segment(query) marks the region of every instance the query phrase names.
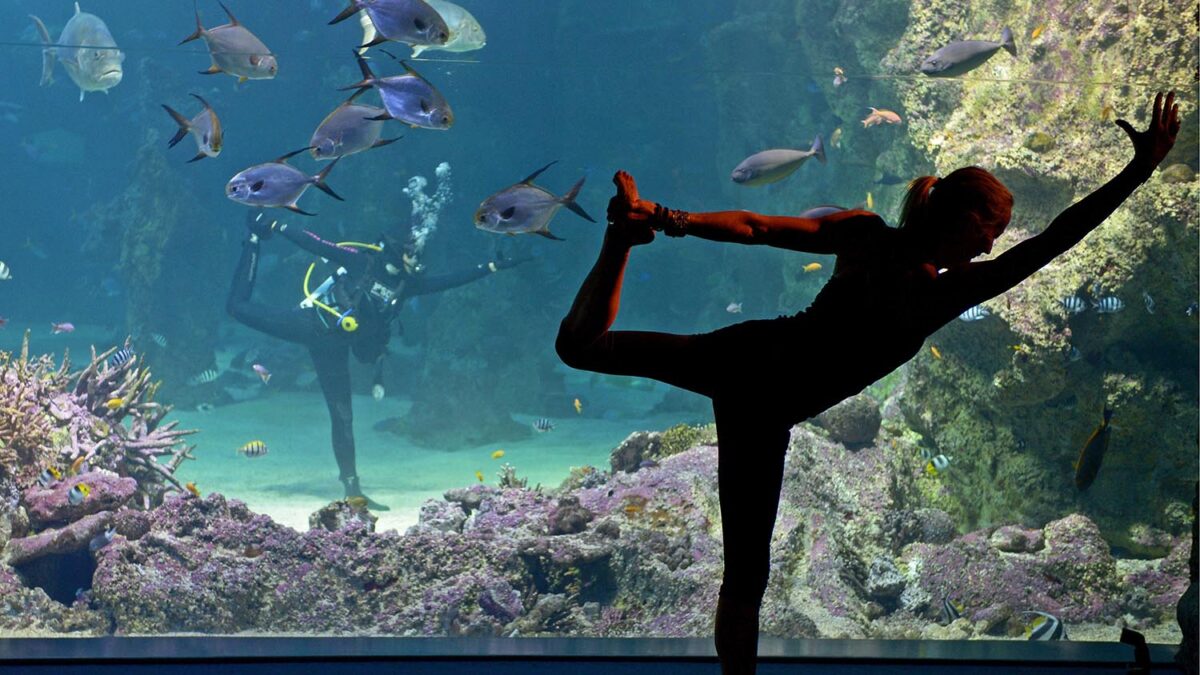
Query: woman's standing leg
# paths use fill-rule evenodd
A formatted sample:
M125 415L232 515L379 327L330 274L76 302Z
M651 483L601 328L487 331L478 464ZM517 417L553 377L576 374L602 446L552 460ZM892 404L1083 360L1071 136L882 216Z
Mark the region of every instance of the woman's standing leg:
M739 391L731 398L714 397L714 413L718 437L718 484L723 534L724 572L715 621L715 645L724 675L754 674L756 665L759 610L769 575L771 539L777 512L791 425L772 413L739 399L752 396L752 392Z

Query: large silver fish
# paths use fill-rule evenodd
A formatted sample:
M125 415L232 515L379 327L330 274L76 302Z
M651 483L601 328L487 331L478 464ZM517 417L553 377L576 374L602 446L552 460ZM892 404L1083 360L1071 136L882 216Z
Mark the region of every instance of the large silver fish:
M53 71L56 58L62 62L70 77L80 89L80 102L87 91L105 91L119 84L123 76L122 62L126 56L118 48L104 21L95 15L81 11L79 3L75 2L75 13L64 27L57 43L53 43L43 22L36 16L31 15L44 45L41 85L46 86L53 83Z
M310 176L285 163L288 158L310 149L306 147L284 155L270 162L253 166L238 173L227 183L226 194L229 199L246 205L258 207L280 207L305 215L316 215L297 208L296 203L309 186L313 185L340 201L345 201L324 183L324 179L339 160L335 160L315 176Z
M446 23L449 29L449 39L442 45L413 45L413 58L417 58L423 51L434 50L453 52L464 52L482 49L486 44L486 35L482 27L476 19L464 8L447 0L425 0L431 7L436 10Z
M379 78L375 76L363 57L356 52L355 56L364 79L340 90L376 88L379 92L386 110L384 114L373 119L395 119L414 127L442 130L450 129L454 121L454 116L449 104L436 88L401 60L406 72L402 75Z
M816 157L821 163L825 163L824 148L819 134L814 139L809 150L783 149L770 149L752 155L743 160L731 173L731 181L743 185L762 185L776 182L785 178L792 173L811 157Z
M1011 30L1006 26L1002 31L1001 42L974 40L952 42L936 51L923 62L920 67L921 72L931 77L955 77L966 73L980 66L1001 49L1007 50L1014 58L1017 54Z
M207 157L215 157L219 155L223 146L223 133L219 119L210 104L199 95L190 94L204 106L203 110L190 120L165 104L161 105L180 127L178 131L168 142L168 147L172 148L182 140L188 133L192 134L197 144L198 154L188 161L194 162Z
M310 141L311 154L315 159L324 160L334 159L391 143L399 138L380 139L384 122L379 117L387 113L384 109L373 106L358 104L352 102L366 89L361 89L327 115L314 132Z
M450 37L449 27L439 13L423 0L350 0L349 6L328 23L335 24L361 11L366 11L377 34L361 46L368 47L390 40L414 45L444 45Z
M596 222L574 201L585 179L581 178L564 196L557 197L547 190L532 183L533 179L556 162L552 162L533 173L519 183L503 189L484 200L475 213L474 219L477 229L502 234L534 233L555 240L562 240L549 231L548 224L559 209L564 206L586 220Z
M223 72L238 78L240 83L250 79L273 79L277 72L277 60L266 45L240 23L223 3L219 3L229 17L230 23L208 29L203 28L197 9L196 14L196 31L180 42L181 45L196 39L203 38L208 47L213 64L200 74L214 74Z

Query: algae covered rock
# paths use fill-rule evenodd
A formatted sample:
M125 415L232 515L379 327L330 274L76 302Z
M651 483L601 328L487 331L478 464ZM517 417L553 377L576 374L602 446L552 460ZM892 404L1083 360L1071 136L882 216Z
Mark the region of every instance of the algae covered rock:
M817 422L828 431L832 439L848 447L860 447L873 441L880 428L882 418L878 401L866 394L858 394L847 399L820 414L817 418Z

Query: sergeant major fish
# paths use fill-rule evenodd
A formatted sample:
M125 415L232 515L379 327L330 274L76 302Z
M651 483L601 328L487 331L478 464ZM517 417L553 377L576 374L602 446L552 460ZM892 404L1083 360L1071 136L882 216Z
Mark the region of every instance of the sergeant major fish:
M314 132L309 142L312 156L318 160L329 160L389 144L399 139L380 139L384 122L381 116L386 116L386 110L373 106L357 104L352 101L367 89L359 89L357 92L327 115Z
M203 110L190 120L163 103L162 106L178 125L179 129L168 143L168 147L172 148L182 140L187 134L191 133L196 142L199 153L187 162L194 162L207 157L215 157L219 155L223 146L223 136L222 129L219 119L210 104L199 95L190 94L203 105Z
M93 14L82 12L78 2L75 2L75 13L63 28L57 43L53 43L45 26L38 17L31 15L43 44L43 66L40 86L47 86L53 83L53 71L56 58L62 62L70 77L80 89L80 102L86 92L99 91L105 92L120 83L123 76L122 62L126 56L118 48L104 21Z
M196 31L181 41L181 45L196 39L203 38L208 47L212 61L211 66L200 74L214 74L223 72L238 78L240 83L250 79L273 79L277 72L277 60L268 47L257 37L242 25L223 3L219 3L229 17L230 23L208 29L203 28L198 11L196 11Z
M808 150L784 149L770 149L753 154L742 161L731 173L732 182L742 185L762 185L777 182L787 177L802 165L808 159L815 156L821 163L825 163L825 153L821 138L817 134Z
M552 162L532 173L520 182L496 193L484 200L475 213L474 220L477 229L502 234L534 233L555 240L562 240L550 232L548 224L560 207L564 206L581 217L591 222L596 222L574 201L586 178L581 178L564 196L557 197L547 190L532 183L533 179L556 162Z
M970 322L981 320L990 315L990 311L985 307L981 305L975 305L960 314L958 318L963 321Z
M270 162L253 166L240 172L230 179L226 186L227 197L234 201L251 206L262 207L281 207L303 215L316 215L299 209L296 203L311 184L340 201L345 201L323 182L328 174L341 158L336 159L315 176L311 176L285 163L288 158L310 149L306 147L284 155Z
M364 10L377 34L372 37L370 31L365 32L363 48L373 46L389 40L406 43L412 46L423 45L445 45L450 38L450 30L442 16L424 0L350 0L349 6L327 23L334 25Z
M455 119L449 104L436 88L405 63L401 62L407 72L401 75L379 78L375 76L362 56L354 53L364 79L339 90L374 88L378 90L386 111L369 119L377 120L396 119L413 127L443 130L450 129Z
M920 71L929 77L955 77L966 73L980 66L1001 49L1007 50L1014 58L1017 54L1011 29L1006 26L1002 31L1000 42L976 40L958 41L952 42L936 51L921 64Z

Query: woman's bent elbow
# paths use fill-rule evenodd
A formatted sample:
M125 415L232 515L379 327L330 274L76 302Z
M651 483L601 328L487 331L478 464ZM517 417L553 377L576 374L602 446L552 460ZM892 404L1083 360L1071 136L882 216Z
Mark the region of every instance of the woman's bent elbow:
M556 353L564 364L573 368L583 368L582 364L584 360L585 347L582 342L567 329L564 325L560 325L555 344Z

